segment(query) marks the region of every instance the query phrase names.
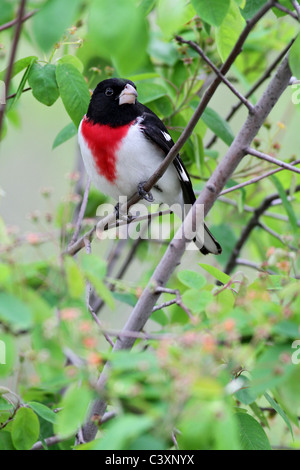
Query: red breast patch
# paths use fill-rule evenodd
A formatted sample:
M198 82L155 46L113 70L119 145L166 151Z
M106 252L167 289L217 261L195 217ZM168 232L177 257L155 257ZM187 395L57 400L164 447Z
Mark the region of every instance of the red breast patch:
M81 132L88 146L92 153L95 163L97 171L100 175L104 176L108 181L113 182L116 178L116 152L120 145L122 140L126 135L129 129L131 123L126 125L115 128L106 125L94 124L93 121L89 120L85 117L82 122L81 128Z

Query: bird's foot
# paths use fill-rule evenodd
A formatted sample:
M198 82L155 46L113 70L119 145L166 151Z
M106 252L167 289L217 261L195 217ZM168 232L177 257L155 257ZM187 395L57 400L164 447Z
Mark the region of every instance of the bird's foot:
M146 182L141 182L140 184L139 182L137 189L139 196L149 202L154 202L154 198L151 192L149 192L145 191L144 186Z
M119 202L115 205L114 209L116 214L116 219L118 220L120 217L120 204Z
M116 220L124 220L128 223L133 222L131 221L135 218L130 214L128 213L129 214L121 213L120 210L120 203L117 203L114 208L116 215Z

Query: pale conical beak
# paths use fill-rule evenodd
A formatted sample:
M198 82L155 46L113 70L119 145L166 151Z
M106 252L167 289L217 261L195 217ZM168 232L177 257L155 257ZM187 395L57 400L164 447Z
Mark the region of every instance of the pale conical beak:
M119 105L128 104L134 104L138 95L137 91L136 90L132 85L128 84L127 83L123 90L119 96Z

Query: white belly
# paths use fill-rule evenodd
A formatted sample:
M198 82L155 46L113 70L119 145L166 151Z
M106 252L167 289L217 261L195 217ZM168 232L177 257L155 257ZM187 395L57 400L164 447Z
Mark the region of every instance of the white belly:
M79 135L78 139L85 167L88 174L98 190L118 201L119 196L127 196L129 199L136 191L139 183L147 181L150 177L160 165L164 156L164 152L145 138L138 123L129 127L129 130L122 142L121 148L117 151L116 178L113 182L110 182L97 171L93 156L84 139L80 131L81 123L79 127ZM180 184L175 167L171 165L157 184L163 191L161 192L153 188L152 193L156 203L164 202L169 205L182 202L182 196Z

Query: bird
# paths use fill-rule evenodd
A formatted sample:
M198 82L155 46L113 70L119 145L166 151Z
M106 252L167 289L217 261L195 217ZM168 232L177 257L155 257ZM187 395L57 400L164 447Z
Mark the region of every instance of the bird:
M86 171L96 188L103 193L118 201L121 196L131 197L137 191L146 204L152 203L165 204L169 206L179 205L182 209L180 218L184 218L184 209L185 205L190 207L196 200L190 177L179 154L175 158L163 175L148 194L144 189L144 184L159 166L174 144L173 140L162 120L151 110L137 100L138 96L136 85L130 79L110 78L100 82L93 91L87 111L80 123L78 130L78 142ZM194 241L202 254L220 254L223 249L204 223L204 230L197 231Z

